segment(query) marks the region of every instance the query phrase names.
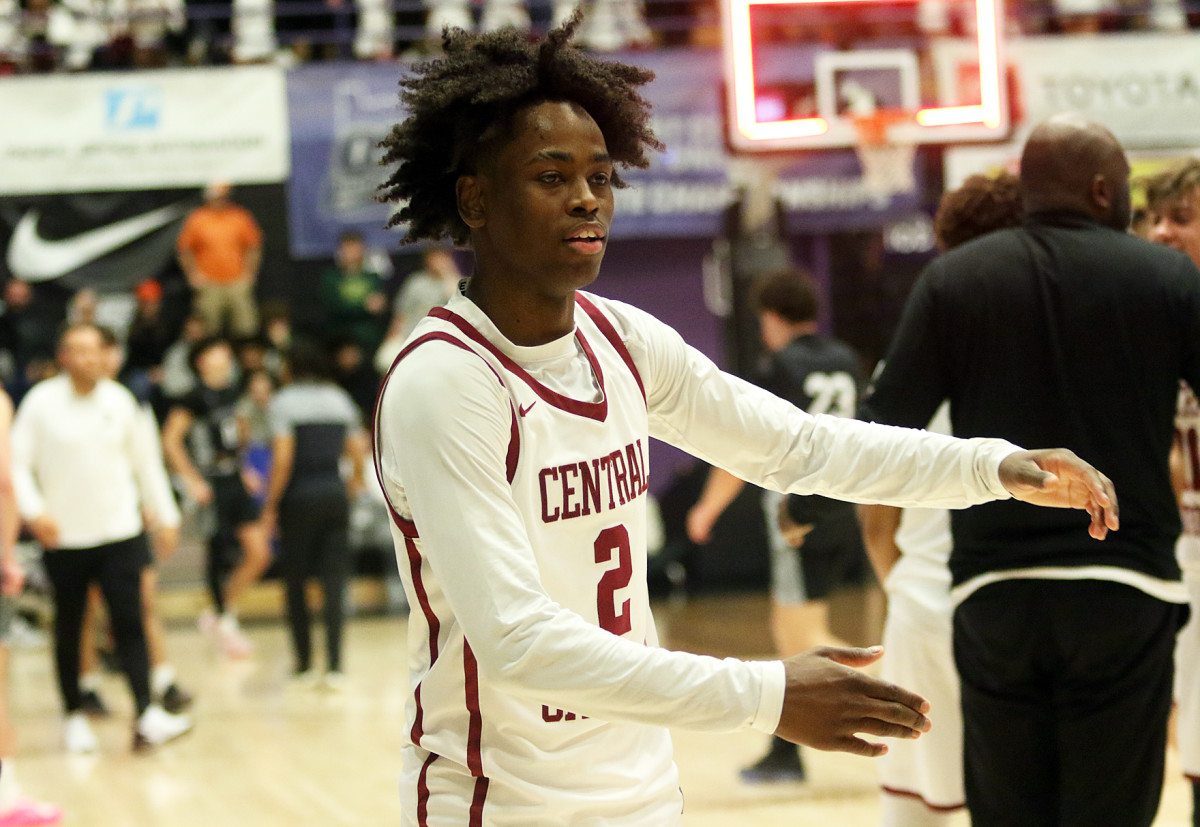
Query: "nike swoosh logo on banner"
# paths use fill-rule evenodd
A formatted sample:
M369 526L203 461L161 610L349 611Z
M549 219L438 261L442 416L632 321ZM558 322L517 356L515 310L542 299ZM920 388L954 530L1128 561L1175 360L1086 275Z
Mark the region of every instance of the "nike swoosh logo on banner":
M8 268L13 277L28 282L40 282L52 280L72 272L93 261L172 222L186 213L189 208L183 204L174 204L135 216L64 239L50 240L41 237L36 229L41 213L35 209L28 210L19 220L10 239L6 260Z
M536 400L527 406L520 406L518 410L521 417L524 418L532 407L536 404Z

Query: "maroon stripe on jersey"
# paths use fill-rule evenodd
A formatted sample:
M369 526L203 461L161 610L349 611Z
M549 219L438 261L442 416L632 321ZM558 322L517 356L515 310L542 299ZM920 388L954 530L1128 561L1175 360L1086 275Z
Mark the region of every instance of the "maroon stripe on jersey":
M506 471L507 481L511 484L515 478L520 452L520 438L517 413L514 403L510 402L511 423L510 440L506 460Z
M451 323L473 341L485 348L500 361L504 368L522 380L542 399L553 406L570 413L600 422L606 420L608 408L602 369L591 348L580 330L576 329L576 336L592 369L601 390L601 400L597 402L586 402L573 399L550 389L535 379L519 365L500 350L464 318L442 307L431 311L430 315Z
M481 750L482 718L479 705L479 693L478 664L469 644L464 638L464 654L465 700L469 716L467 750L467 763L469 771L476 779L471 807L469 824L473 827L482 824L482 816L489 783L489 779L483 774Z
M465 684L465 700L469 716L467 755L468 768L473 776L482 778L481 743L482 721L479 704L478 663L469 644L464 638L464 649L463 653Z
M952 812L966 807L965 803L952 805L936 805L929 802L922 796L915 792L891 788L885 785L881 785L882 791L888 794L903 797L911 798L921 802L927 809L937 812Z
M437 759L438 755L431 752L423 764L419 774L417 788L417 819L419 827L428 827L428 805L430 794L428 783L428 771L433 762Z
M576 292L576 301L580 305L613 347L631 372L641 392L644 403L646 400L646 392L640 374L626 345L611 322L584 293Z
M487 777L480 777L475 780L474 792L470 812L470 818L469 823L470 827L481 827L482 823L483 811L484 806L490 781Z
M410 569L411 578L420 608L427 624L429 631L428 645L429 649L429 665L431 669L438 657L438 640L440 632L440 623L430 604L421 573L421 556L412 537L406 537L405 543ZM416 711L411 736L413 743L419 746L423 731L423 709L421 699L421 686L419 682L415 692Z
M375 473L381 489L384 493L386 504L392 519L404 536L411 538L420 537L415 523L399 514L392 504L386 488L383 483L380 456L380 411L385 389L396 367L400 361L411 353L419 346L430 341L443 341L463 349L475 355L480 355L468 345L449 333L441 331L435 331L421 336L406 346L394 360L380 384L375 403L372 426L374 437L373 452ZM509 483L514 478L516 458L519 453L519 445L513 446L517 439L516 423L514 410L513 428L506 465ZM505 386L503 379L491 364L484 359L484 363L496 377L501 386Z

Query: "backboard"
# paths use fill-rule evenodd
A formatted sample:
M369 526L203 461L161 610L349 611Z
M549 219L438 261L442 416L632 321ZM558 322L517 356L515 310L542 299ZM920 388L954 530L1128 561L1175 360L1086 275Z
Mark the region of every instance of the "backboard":
M856 146L862 140L854 119L879 113L887 114L888 141L905 144L945 144L1002 140L1010 129L1003 49L1003 0L721 0L724 38L727 138L734 151L755 152ZM956 32L972 45L977 55L977 78L959 78L955 84L938 84L929 52L933 39Z

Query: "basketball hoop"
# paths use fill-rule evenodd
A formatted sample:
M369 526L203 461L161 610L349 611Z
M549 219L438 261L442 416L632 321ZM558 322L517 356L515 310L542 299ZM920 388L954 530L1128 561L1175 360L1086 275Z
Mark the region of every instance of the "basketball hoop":
M888 136L891 127L910 118L908 113L892 110L878 110L868 114L851 116L858 137L855 148L860 164L864 186L872 194L880 196L911 192L916 189L916 182L913 172L913 164L916 148L914 143L895 141Z

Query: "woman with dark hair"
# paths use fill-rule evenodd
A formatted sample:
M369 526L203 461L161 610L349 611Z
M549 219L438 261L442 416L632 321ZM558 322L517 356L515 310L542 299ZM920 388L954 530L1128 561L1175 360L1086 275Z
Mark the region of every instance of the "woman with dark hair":
M341 643L343 620L343 599L348 569L348 535L350 502L361 488L367 443L357 407L347 394L330 379L329 357L319 344L300 339L291 346L287 358L288 383L272 400L268 414L272 435L272 462L262 520L268 530L279 527L280 563L286 585L287 607L296 661L294 674L304 683L312 683L310 623L305 586L310 575L319 577L322 584L327 646L324 685L331 690L342 687ZM352 461L352 475L343 482L339 463L344 454Z

